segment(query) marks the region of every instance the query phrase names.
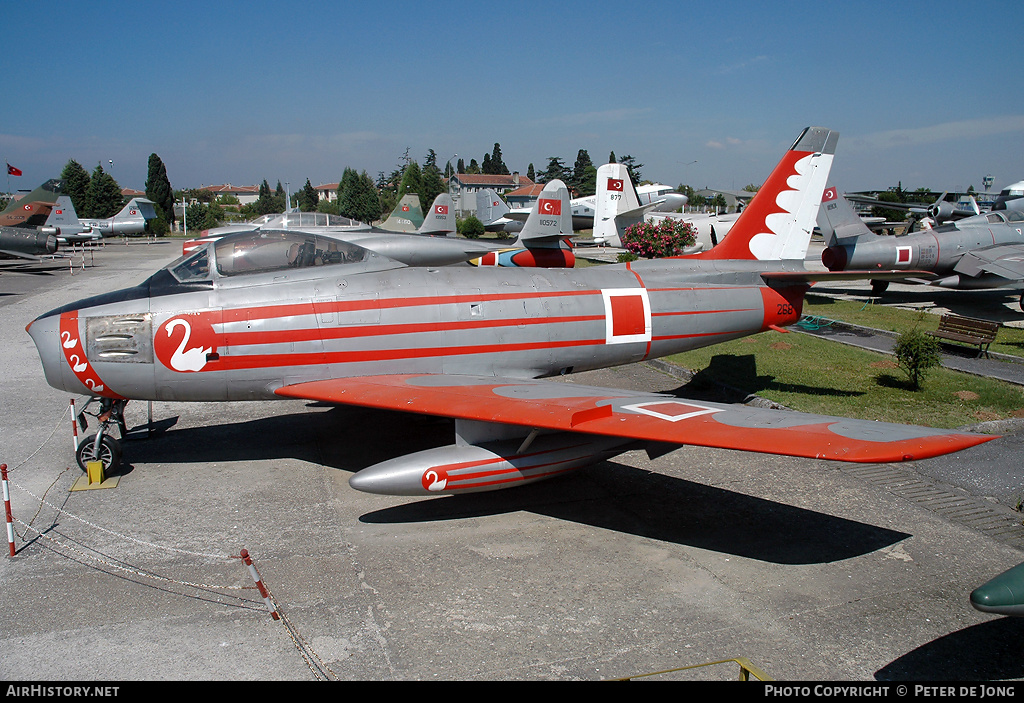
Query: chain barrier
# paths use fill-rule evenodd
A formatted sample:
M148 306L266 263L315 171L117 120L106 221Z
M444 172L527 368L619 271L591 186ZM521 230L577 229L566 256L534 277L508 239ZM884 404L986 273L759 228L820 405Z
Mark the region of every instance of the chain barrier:
M84 564L91 563L128 576L174 584L181 588L188 588L222 597L228 596L218 591L258 591L264 602L263 609L256 600L234 595L229 597L238 600L237 607L252 610L268 609L274 620L280 621L301 658L317 680L338 679L337 675L304 639L282 609L279 603L262 581L246 550L237 555L192 551L146 541L101 526L67 511L47 501L45 497L71 467L66 467L53 480L40 497L17 482L5 481L5 491L8 483L39 503L29 524L8 515L8 526L16 523L24 529L20 537L24 543L31 541L24 536L29 532L34 533L34 540L44 540L58 553ZM253 586L236 586L188 581L159 574L128 563L80 543L65 534L54 531L64 541L53 538L50 528L44 531L32 526L45 506L54 511L54 524L57 516L64 516L90 528L130 543L185 556L223 561L243 560L255 582ZM36 450L9 471L21 469L49 443L65 420L69 409L74 409L74 400L65 408L51 432ZM200 598L196 594L180 593L183 597ZM11 541L12 557L14 554L13 539ZM219 604L228 605L222 600L215 600Z

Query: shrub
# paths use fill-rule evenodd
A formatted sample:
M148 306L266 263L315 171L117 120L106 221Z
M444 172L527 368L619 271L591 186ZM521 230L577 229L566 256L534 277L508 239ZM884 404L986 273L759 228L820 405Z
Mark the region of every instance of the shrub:
M899 335L894 348L894 353L898 365L907 375L914 390L919 389L923 378L929 370L941 364L940 347L936 339L915 328Z
M482 222L474 216L470 216L462 220L457 223L457 229L458 233L467 238L478 238L484 234L486 230Z
M696 240L696 230L692 224L669 218L665 218L656 225L645 221L632 225L626 229L621 238L623 247L640 257L658 258L681 255L685 247L692 246Z

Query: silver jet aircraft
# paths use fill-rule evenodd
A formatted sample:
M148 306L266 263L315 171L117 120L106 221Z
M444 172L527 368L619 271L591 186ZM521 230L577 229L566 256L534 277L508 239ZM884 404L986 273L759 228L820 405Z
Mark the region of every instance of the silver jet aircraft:
M454 444L391 459L353 474L349 484L358 490L397 495L434 495L500 489L549 478L641 446L656 456L670 446L689 444L846 461L887 462L929 457L976 445L991 436L686 400L670 396L582 386L543 378L660 357L792 324L800 318L803 296L813 279L858 275L806 271L802 262L832 161L837 135L824 128L807 128L788 151L727 238L718 247L694 256L574 269L410 267L353 243L299 232L256 232L231 234L172 263L135 287L71 303L36 318L27 328L36 345L48 383L56 388L101 399L102 431L81 441L78 457L116 464L121 447L105 432L111 418L120 418L127 399L219 401L291 398L445 416L455 419ZM528 224L556 238L570 230L567 191L562 183L547 185Z
M154 204L151 200L144 198L133 198L116 214L109 218L89 218L80 221L84 231L94 231L105 237L134 234L139 234L144 232L146 222L156 217Z
M1024 211L1012 208L995 210L905 235L891 236L874 234L860 219L844 197L832 186L824 194L821 212L831 231L822 254L822 263L831 271L858 270L907 270L906 280L945 288L962 289L983 289L1003 287L1018 287L1024 284ZM886 289L889 280L872 280L873 291L880 293ZM911 271L932 274L925 279Z

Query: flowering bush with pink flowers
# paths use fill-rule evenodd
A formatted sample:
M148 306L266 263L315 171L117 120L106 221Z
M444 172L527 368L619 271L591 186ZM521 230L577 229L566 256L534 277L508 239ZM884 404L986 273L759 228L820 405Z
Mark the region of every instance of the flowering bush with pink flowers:
M681 255L685 247L692 246L696 240L696 230L693 224L665 217L657 225L645 221L629 226L621 237L623 247L640 257L651 258L660 258Z

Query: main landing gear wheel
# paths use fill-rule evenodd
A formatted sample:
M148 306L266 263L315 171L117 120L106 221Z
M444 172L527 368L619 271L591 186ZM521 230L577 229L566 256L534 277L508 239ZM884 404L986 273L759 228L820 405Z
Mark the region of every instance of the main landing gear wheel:
M97 460L102 462L105 475L115 473L120 464L122 452L120 442L109 435L105 434L100 435L99 452L97 456L94 452L97 435L93 434L85 438L79 445L76 452L76 459L82 471L87 471L87 462Z
M871 290L874 295L879 296L884 293L887 289L890 281L878 280L871 280Z

